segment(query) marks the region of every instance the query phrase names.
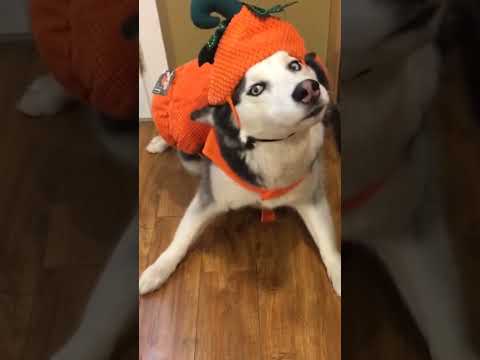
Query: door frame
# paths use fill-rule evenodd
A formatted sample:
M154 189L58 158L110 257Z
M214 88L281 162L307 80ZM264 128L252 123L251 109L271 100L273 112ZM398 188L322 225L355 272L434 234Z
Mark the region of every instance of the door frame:
M327 48L327 66L331 75L333 83L332 86L334 93L335 100L337 100L339 81L341 50L341 0L331 0L329 27L329 32Z

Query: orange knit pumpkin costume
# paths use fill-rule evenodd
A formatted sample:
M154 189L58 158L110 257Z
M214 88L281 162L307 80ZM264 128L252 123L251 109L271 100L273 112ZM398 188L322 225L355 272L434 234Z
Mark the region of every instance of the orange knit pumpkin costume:
M250 11L247 7L243 6L239 14L233 17L220 41L215 57L208 95L209 104L216 105L225 103L232 94L235 88L249 68L277 52L282 50L303 61L306 52L304 41L296 29L289 23L273 16L262 18Z
M138 13L138 2L131 0L54 0L30 0L30 8L32 33L41 57L58 81L67 89L69 93L90 104L97 110L118 119L129 119L138 115L138 96L132 96L132 90L138 87L138 42L126 39L122 35L122 27L127 18Z
M199 68L197 60L193 60L178 68L173 72L166 72L160 78L159 82L166 81L171 82L163 84L164 95L160 94L154 94L152 104L152 115L159 133L168 144L188 154L197 154L201 152L211 128L209 125L192 121L191 116L192 112L208 106L208 89L212 65L207 63ZM166 80L165 78L169 73L172 79Z
M275 17L270 16L265 18L260 17L253 13L247 6L243 6L240 12L233 17L219 43L213 66L207 63L200 66L193 60L175 70L169 84L164 85L164 94L154 94L152 105L152 114L160 135L165 139L168 144L186 153L195 154L201 152L211 128L206 125L197 123L191 120L190 114L208 105L218 105L228 102L232 108L233 113L236 114L231 98L233 91L248 69L252 66L280 50L287 51L290 55L302 60L306 53L304 40L291 24ZM240 126L238 116L234 115L236 122Z
M242 126L231 97L236 87L250 67L279 51L285 51L302 61L306 54L304 40L291 24L275 17L261 17L251 11L247 6L243 6L240 12L232 18L219 43L216 51L213 66L207 63L199 67L196 60L190 62L177 69L169 80L163 79L163 95L155 95L152 110L156 124L161 136L171 145L184 152L192 154L201 152L234 181L249 191L257 193L263 201L283 196L301 183L302 179L282 189L265 189L254 186L241 179L229 166L222 156L214 128L192 121L190 115L194 111L209 105L229 104L238 127ZM263 219L270 220L274 218L272 212L263 212ZM324 67L323 63L319 61L320 66Z

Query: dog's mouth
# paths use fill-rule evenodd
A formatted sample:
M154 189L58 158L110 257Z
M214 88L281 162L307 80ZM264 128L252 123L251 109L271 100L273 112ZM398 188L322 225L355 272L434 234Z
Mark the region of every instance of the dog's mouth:
M302 119L302 121L308 119L315 117L321 113L324 109L326 105L315 105L311 111Z

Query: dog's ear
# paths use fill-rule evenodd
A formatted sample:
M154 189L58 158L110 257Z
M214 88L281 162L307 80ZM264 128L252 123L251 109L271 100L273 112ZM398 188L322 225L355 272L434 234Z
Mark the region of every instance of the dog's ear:
M340 113L336 104L329 104L326 113L324 117L323 122L326 127L332 127L338 152L341 153L341 130Z
M192 112L191 115L191 119L194 121L208 124L212 126L214 125L214 111L215 107L211 106L207 106L203 108Z
M328 90L330 89L328 77L325 67L323 66L318 62L317 61L317 57L316 53L312 52L305 55L305 62L309 67L313 69L317 77L317 79L322 86L323 86Z

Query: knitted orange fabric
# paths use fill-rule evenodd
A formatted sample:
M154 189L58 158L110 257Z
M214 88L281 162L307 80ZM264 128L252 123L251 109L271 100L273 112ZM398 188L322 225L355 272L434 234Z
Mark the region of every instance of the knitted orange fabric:
M284 188L270 189L261 188L253 185L247 182L237 175L230 167L223 157L217 140L215 131L211 130L207 138L203 150L203 154L208 158L218 167L234 181L244 188L259 195L260 199L264 200L268 200L280 197L286 194L298 186L303 180L303 178Z
M223 104L233 92L236 86L250 67L263 60L278 51L287 51L291 56L303 59L306 53L304 40L293 26L289 23L273 16L261 18L250 11L247 7L243 6L240 12L233 17L219 43L215 56L208 98L209 103L213 105Z
M213 66L207 63L199 67L197 58L185 64L174 71L173 79L164 95L153 95L152 108L152 115L158 131L164 140L170 145L183 152L190 154L197 154L201 152L207 140L209 133L212 128L208 125L192 121L191 117L191 113L204 107L208 106L208 94L210 78ZM317 56L316 60L320 66L326 69L321 59ZM236 113L232 103L232 110ZM211 142L217 138L211 138Z
M209 82L212 66L208 63L199 68L197 58L180 67L175 70L172 83L168 87L166 95L154 95L152 103L152 115L159 133L166 142L177 149L189 154L195 154L200 153L204 145L211 127L206 124L195 122L191 120L191 113L208 105L207 96Z
M138 87L138 42L125 39L122 35L122 26L127 18L138 13L138 2L131 0L30 0L30 7L32 32L39 52L43 60L60 83L73 95L87 102L98 110L118 119L130 118L138 114L138 99L133 90Z

